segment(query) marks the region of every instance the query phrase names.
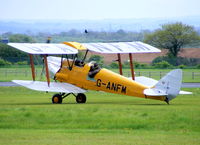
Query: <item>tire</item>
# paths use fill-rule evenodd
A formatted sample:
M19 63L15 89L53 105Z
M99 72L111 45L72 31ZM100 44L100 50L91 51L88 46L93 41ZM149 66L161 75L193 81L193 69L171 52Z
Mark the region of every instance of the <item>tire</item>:
M76 102L79 103L85 103L86 102L86 98L85 94L81 93L79 93L76 97Z
M59 94L55 94L52 98L52 103L55 104L61 104L62 102L62 96Z

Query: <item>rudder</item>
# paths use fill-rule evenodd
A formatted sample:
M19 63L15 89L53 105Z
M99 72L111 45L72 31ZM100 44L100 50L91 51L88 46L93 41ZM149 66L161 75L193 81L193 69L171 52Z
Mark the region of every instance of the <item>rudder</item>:
M181 88L182 80L182 70L180 69L176 69L171 71L160 80L156 83L154 87L147 89L144 90L144 94L148 96L164 96L166 97L165 101L168 103L168 102L176 97L179 93Z
M160 80L159 81L155 86L155 88L163 91L167 94L167 100L165 101L169 101L175 98L179 93L181 88L182 80L182 70L180 69L176 69L169 72L169 73Z

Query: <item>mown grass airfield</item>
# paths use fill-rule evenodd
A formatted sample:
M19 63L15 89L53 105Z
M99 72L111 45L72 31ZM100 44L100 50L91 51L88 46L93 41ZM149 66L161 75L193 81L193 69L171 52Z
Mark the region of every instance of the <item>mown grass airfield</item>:
M51 93L47 93L34 91L21 87L0 87L0 144L19 145L28 145L63 144L67 144L74 145L78 144L83 145L94 144L98 145L105 144L116 145L143 144L147 144L151 145L160 144L168 145L181 144L192 144L196 145L200 144L200 95L200 88L183 89L185 90L193 92L193 95L180 95L168 105L165 103L160 101L132 97L107 93L91 91L87 92L88 100L86 104L77 104L73 97L66 98L63 102L63 104L51 104Z
M90 144L99 145L105 144L114 145L145 144L151 145L160 144L164 145L185 144L193 144L195 145L200 144L199 134L200 136L200 95L200 88L184 88L183 91L193 92L193 94L187 95L179 95L176 99L171 101L169 106L163 101L141 98L137 98L125 95L108 93L100 91L89 91L85 93L87 96L87 103L77 103L75 100L73 94L63 100L62 104L58 103L51 103L53 93L38 92L36 91L17 86L7 87L0 87L0 144L19 145L36 145L55 144L86 145ZM50 81L47 76L47 83L51 82Z

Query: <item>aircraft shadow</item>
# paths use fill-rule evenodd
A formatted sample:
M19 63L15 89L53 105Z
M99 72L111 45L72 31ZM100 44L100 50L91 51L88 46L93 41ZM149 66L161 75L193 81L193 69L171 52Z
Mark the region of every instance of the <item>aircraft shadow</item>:
M165 103L163 104L149 104L141 103L127 102L89 102L86 104L90 104L103 105L157 105L155 106L163 105L167 105Z
M0 105L51 105L53 103L1 103Z
M78 104L75 102L64 102L61 104L52 104L51 102L47 102L47 103L42 102L40 103L0 103L0 105L23 105L21 106L26 105L30 105L30 106L34 105L32 106L37 105L135 105L133 106L137 105L142 106L142 105L147 106L165 106L167 105L168 107L168 104L164 103L159 103L155 104L157 103L150 104L146 103L134 102L88 102L84 104ZM169 106L171 105L175 106L173 105L177 106L178 105L178 106L181 105L185 105L187 104L169 104Z

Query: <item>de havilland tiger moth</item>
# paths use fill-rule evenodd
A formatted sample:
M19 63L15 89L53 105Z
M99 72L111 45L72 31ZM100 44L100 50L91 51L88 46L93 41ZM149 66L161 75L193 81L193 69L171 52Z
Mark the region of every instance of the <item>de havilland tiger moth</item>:
M173 99L179 94L190 94L190 92L180 91L182 82L182 69L176 69L171 71L165 76L161 80L157 81L151 78L143 77L135 77L133 65L132 60L132 53L158 53L161 51L154 47L149 45L142 42L124 42L102 43L89 43L67 42L63 42L62 44L48 43L8 43L8 45L25 52L29 54L30 58L30 62L32 73L32 81L28 80L13 80L13 82L30 89L40 91L53 92L57 92L52 98L52 103L61 104L64 98L71 94L75 96L77 103L86 103L86 96L84 93L89 90L101 91L110 93L151 99L164 101L168 103ZM119 70L120 74L111 71L105 68L101 68L96 62L92 62L86 63L85 61L88 51L106 54L117 54L118 58L119 66ZM43 56L46 73L47 82L41 81L36 81L34 64L33 55L39 55ZM122 75L121 54L129 54L130 62L130 66L132 74L132 78L128 78ZM84 51L85 55L83 59L78 58L77 51ZM50 72L54 75L53 79L56 81L50 83ZM51 55L61 55L61 57L49 56ZM69 58L69 55L73 57Z

